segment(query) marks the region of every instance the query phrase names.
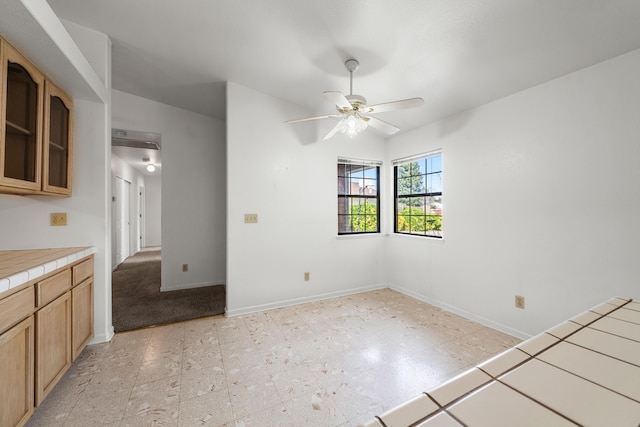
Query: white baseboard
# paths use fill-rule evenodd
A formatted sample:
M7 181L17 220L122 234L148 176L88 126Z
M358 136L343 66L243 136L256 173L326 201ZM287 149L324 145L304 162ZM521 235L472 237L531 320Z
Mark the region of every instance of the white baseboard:
M470 312L463 310L440 301L423 295L414 291L391 284L389 284L389 288L396 291L416 299L427 303L481 324L488 327L518 338L524 340L531 338L532 335L482 317Z
M217 281L200 283L186 284L181 284L169 286L165 286L161 285L160 290L162 292L167 292L171 291L188 289L204 287L218 285L226 285L225 279Z
M324 300L375 290L383 289L388 287L387 284L380 284L378 285L374 285L327 293L316 295L285 300L264 304L240 308L226 311L225 316L227 317L231 317L254 313L301 304L306 303Z
M88 345L90 345L108 342L112 340L115 334L113 325L111 326L106 333L102 334L96 335L89 341Z

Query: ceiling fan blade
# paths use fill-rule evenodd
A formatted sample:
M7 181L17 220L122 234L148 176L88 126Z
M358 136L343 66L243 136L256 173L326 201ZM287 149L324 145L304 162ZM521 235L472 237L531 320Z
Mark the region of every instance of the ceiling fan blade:
M336 125L323 139L324 140L330 139L332 137L338 132L342 122L342 120L340 120Z
M296 119L285 121L285 123L296 123L310 121L322 119L333 118L337 118L341 116L337 115L325 115L323 116L312 117L306 118Z
M322 93L329 99L336 104L339 109L345 109L352 110L353 107L346 97L340 92L334 91L326 91Z
M378 130L390 135L397 133L400 129L386 122L376 118L372 117L362 117L367 123L370 126Z
M408 108L412 108L420 106L424 104L424 100L421 98L412 98L410 99L400 100L366 107L363 112L367 113L367 114L384 112L391 111Z

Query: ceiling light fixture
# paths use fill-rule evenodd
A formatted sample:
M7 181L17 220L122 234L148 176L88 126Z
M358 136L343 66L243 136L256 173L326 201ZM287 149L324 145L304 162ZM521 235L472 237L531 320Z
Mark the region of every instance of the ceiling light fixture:
M156 168L153 162L147 157L142 158L143 162L147 163L146 170L149 172L154 172Z
M355 137L357 135L366 129L368 125L362 117L354 115L349 115L348 117L342 120L339 124L338 130L346 135L351 138Z

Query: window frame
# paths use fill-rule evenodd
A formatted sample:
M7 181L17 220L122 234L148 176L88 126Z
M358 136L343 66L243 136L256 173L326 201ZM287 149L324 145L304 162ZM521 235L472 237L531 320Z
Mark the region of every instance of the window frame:
M380 182L382 161L365 160L344 158L338 158L337 164L337 207L338 225L337 235L341 237L346 236L361 235L369 235L380 234L381 230L381 207L380 194L381 180ZM343 223L340 217L350 217L354 214L341 212L341 199L347 200L345 204L347 207L354 206L348 201L355 199L366 199L375 200L376 212L376 227L375 231L341 231ZM369 195L363 192L362 194L351 194L350 191L340 191L340 179L352 179L352 176L344 176L340 175L340 165L353 166L362 166L363 168L375 168L375 178L376 188L375 195ZM350 224L352 220L346 218L346 224ZM365 219L368 214L364 213ZM363 189L367 188L364 185Z
M443 191L441 183L440 191L428 191L427 182L424 183L424 192L405 194L400 195L398 190L399 184L398 170L400 166L418 161L425 161L429 158L440 156L440 170L435 172L430 172L426 167L426 162L424 174L416 175L411 175L407 178L424 175L426 179L429 175L440 174L440 179L442 179L443 170L442 163L442 150L438 149L429 152L416 155L395 160L392 162L393 170L393 193L394 191L393 206L394 213L393 220L393 230L395 235L415 236L443 240L442 214L442 207L440 210L440 230L425 230L421 232L415 232L398 230L399 216L399 200L409 198L428 198L439 197L441 203ZM427 216L434 216L425 212L425 222ZM426 234L430 231L439 234ZM401 177L405 179L408 177Z

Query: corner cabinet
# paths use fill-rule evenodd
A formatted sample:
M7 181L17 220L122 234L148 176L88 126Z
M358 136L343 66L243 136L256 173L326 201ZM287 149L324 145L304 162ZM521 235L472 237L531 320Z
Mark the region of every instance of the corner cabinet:
M0 71L0 192L16 194L41 194L69 196L71 192L72 139L73 125L73 108L71 99L46 78L30 61L4 40L0 38L0 56L2 65Z

